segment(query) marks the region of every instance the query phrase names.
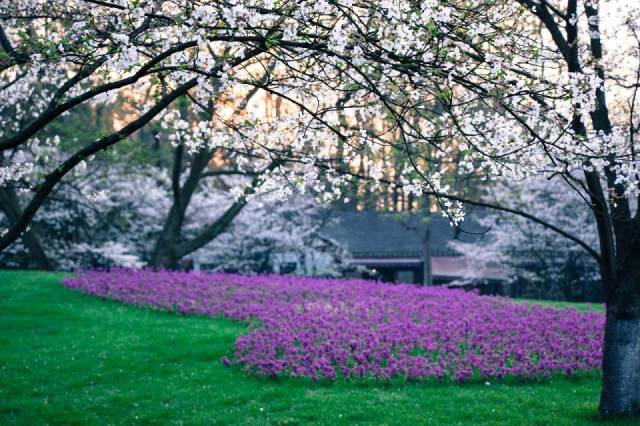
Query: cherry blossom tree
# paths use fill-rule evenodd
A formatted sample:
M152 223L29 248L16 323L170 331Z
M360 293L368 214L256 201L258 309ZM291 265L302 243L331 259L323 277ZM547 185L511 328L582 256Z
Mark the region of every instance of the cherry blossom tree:
M283 200L274 193L270 192L251 197L247 205L229 225L226 230L191 256L198 263L209 269L225 271L256 273L270 273L281 270L282 266L290 262L296 264L296 268L286 272L317 276L334 276L339 274L341 270L348 267L348 254L343 247L323 234L324 226L332 219L330 206L318 204L313 196L299 194ZM205 211L195 204L189 221L195 224L186 227L185 231L188 235L197 225L199 218ZM221 203L209 194L201 196L208 205L224 205L230 203ZM218 192L218 197L225 195Z
M289 113L273 117L251 107L247 118L238 120L232 114L202 121L195 126L202 137L193 139L194 148L221 148L250 155L267 166L275 161L289 164L267 172L261 187L287 196L296 187L310 187L326 199L337 199L340 188L359 178L373 187L386 182L380 164L372 163L357 172L345 167L365 149L375 152L383 147L397 151L405 161L397 163L400 184L407 194L429 195L456 227L464 220L463 203L481 205L523 216L576 243L597 261L607 308L601 414L631 414L640 404L640 233L636 95L638 87L637 6L630 9L616 26L613 2L602 0L466 0L384 1L323 0L305 1L235 0L221 1L175 0L4 0L0 3L1 87L0 152L4 153L0 184L19 181L32 165L11 160L12 154L38 142L41 132L61 115L85 103L104 103L125 95L132 113L117 130L87 143L63 161L51 162L44 177L27 185L33 196L0 241L1 250L19 238L54 187L73 169L165 115L169 106L181 97L190 96L199 111L207 111L208 101L223 91L246 91L253 87L280 99ZM457 157L460 170L487 179L523 180L535 175L562 181L592 210L599 244L595 248L572 229L562 229L531 212L469 198L414 156L424 144L430 146L434 156ZM629 40L613 49L612 38ZM220 121L235 130L220 132Z

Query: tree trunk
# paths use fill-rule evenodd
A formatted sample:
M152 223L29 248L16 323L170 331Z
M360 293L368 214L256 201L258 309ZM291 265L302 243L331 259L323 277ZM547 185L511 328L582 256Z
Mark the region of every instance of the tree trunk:
M275 160L263 171L255 175L250 186L244 190L244 194L229 207L225 211L215 222L205 226L198 231L195 237L187 240L182 239L182 227L187 207L211 155L210 152L201 151L196 156L191 165L191 171L184 185L180 188L179 181L179 174L174 167L173 189L174 197L174 202L167 218L162 232L157 241L150 263L155 268L163 267L169 269L174 269L178 267L178 262L185 256L201 248L225 231L234 219L242 210L247 203L246 197L255 191L260 183L260 177L263 172L273 170L283 163L279 160ZM177 156L174 165L180 161L181 156Z
M607 293L606 298L607 311L605 329L605 338L603 352L603 383L599 408L601 416L612 416L635 415L640 414L640 257L640 234L633 231L629 233L631 243L617 255L616 276L618 282L616 286L607 286L615 289Z
M615 268L613 274L603 274L602 284L605 291L606 315L602 370L603 380L599 411L601 416L607 417L631 416L640 414L640 261L640 233L629 222L628 239L618 243L618 252L615 256Z
M172 187L173 203L165 221L163 228L157 240L150 262L151 266L155 268L177 269L178 263L183 255L179 253L178 245L182 232L182 228L187 208L212 155L212 151L205 149L198 151L191 160L189 167L189 174L185 182L181 185L180 179L182 171L184 152L184 145L178 145L174 152L172 172Z
M429 223L427 223L425 231L423 238L423 285L433 285L432 266L431 241L431 224L429 219Z
M626 318L621 318L614 313L607 313L605 331L605 338L603 360L603 382L599 409L602 416L610 416L631 415L640 413L640 317Z
M178 217L177 206L173 205L168 215L162 231L156 242L152 256L149 263L153 268L177 269L180 258L177 254L176 246L181 230L181 222Z
M155 269L178 270L178 264L179 258L175 255L175 251L170 249L161 249L155 251L153 256L149 264Z

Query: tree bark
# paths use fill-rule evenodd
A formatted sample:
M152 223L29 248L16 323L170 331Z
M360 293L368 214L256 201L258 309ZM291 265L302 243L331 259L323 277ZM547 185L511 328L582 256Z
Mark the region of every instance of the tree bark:
M601 415L607 417L611 416L632 415L640 413L640 317L626 318L607 312L605 330L605 338L603 360L603 380L599 411Z
M176 244L180 235L181 227L175 203L171 208L164 225L163 229L158 237L154 250L149 263L154 268L177 269L179 258L176 249Z
M185 256L201 248L221 234L227 229L234 219L242 210L246 205L247 202L245 197L242 197L232 204L216 221L200 230L197 236L189 240L184 242L177 246L177 254L181 257Z
M155 268L176 269L179 261L184 255L179 252L178 247L186 212L192 197L199 183L203 173L212 155L212 151L204 149L197 152L190 163L189 175L182 186L180 182L184 152L184 145L178 145L174 153L172 176L172 183L173 203L165 221L162 231L158 238L150 263Z
M631 243L628 251L623 251L616 256L616 285L605 295L607 308L603 357L603 381L599 411L602 416L624 416L640 414L640 215L629 223L635 225L628 237Z
M197 85L197 78L193 78L180 86L170 93L159 100L156 104L135 120L131 122L121 129L90 144L75 153L61 164L53 171L45 176L32 199L23 211L18 221L13 224L8 232L0 238L0 252L20 237L27 227L38 210L54 188L64 176L81 162L100 151L108 149L144 126L176 99Z
M184 184L180 183L184 154L184 146L179 144L174 152L172 172L172 183L173 203L165 221L164 227L159 236L149 263L154 268L176 269L181 258L203 246L223 232L231 221L242 209L245 203L244 199L235 203L224 215L211 225L207 226L191 241L182 241L182 229L186 212L192 197L199 184L200 180L208 176L231 174L249 174L238 170L223 170L205 171L215 151L206 148L200 149L192 158L189 167L189 174ZM259 89L259 86L254 86L240 105L236 107L234 113L238 115ZM203 105L191 98L204 111L212 117L216 101L212 98L207 106ZM262 84L266 83L275 65L271 64L261 80ZM187 115L186 105L182 103L181 108L183 116ZM276 108L280 108L281 97L277 99ZM230 216L229 212L234 209L238 210ZM216 81L215 87L219 89L219 82Z
M201 228L194 237L188 240L180 240L186 210L193 194L211 156L211 151L202 151L197 154L192 163L190 173L184 185L180 187L176 177L176 170L174 166L174 179L173 183L174 201L161 235L158 240L150 264L156 268L162 267L169 269L175 269L180 259L204 246L228 229L231 223L247 204L247 196L253 193L260 183L261 176L264 172L273 170L282 164L282 160L275 160L263 171L255 174L250 186L246 188L243 195L225 210L223 214L212 223ZM176 162L181 157L176 156Z

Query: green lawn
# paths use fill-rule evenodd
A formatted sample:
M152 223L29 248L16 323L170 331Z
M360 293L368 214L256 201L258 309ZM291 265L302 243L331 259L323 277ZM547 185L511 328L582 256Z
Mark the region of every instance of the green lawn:
M532 299L512 299L519 303L539 304L540 305L557 308L574 308L580 311L591 311L591 310L603 312L605 311L603 304L585 303L570 302L558 301L552 301Z
M303 380L263 380L247 376L238 369L223 367L219 358L231 354L235 338L245 327L226 320L179 316L130 307L72 292L58 285L62 274L0 271L0 424L331 424L461 424L566 425L595 423L600 379L594 374L572 379L557 378L543 383L478 384L360 383L313 383Z

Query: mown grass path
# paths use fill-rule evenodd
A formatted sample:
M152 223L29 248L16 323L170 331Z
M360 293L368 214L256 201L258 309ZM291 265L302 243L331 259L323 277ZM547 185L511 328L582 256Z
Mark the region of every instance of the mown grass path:
M595 373L574 378L557 378L539 383L478 383L461 385L432 383L313 383L307 380L267 380L247 376L240 369L224 367L219 359L231 355L235 338L245 330L244 326L222 319L185 317L127 306L72 292L59 285L62 274L0 271L0 424L258 424L440 424L444 425L467 424L558 425L595 424L600 379Z

